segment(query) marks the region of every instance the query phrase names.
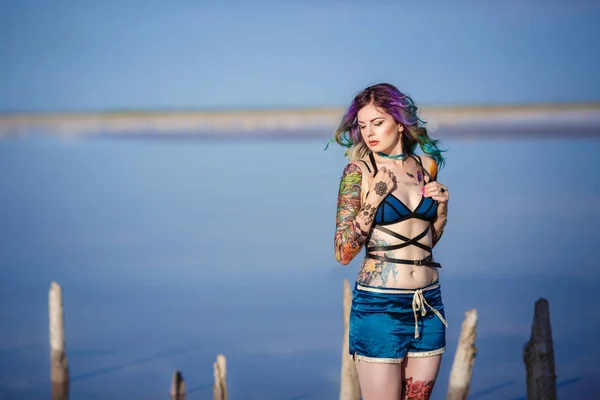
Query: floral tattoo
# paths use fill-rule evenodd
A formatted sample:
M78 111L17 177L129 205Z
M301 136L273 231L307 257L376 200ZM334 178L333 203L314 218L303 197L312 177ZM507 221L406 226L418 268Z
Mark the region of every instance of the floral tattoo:
M404 380L404 386L403 384L404 393L406 400L429 400L434 386L435 380L427 381L429 382L415 380L411 377Z
M362 265L357 278L357 283L364 285L372 285L376 280L380 279L382 270L385 263L381 261L372 259L367 259Z
M334 240L335 252L337 261L343 264L348 264L360 250L366 239L366 233L361 229L356 220L360 207L361 199L360 199L362 176L362 172L359 167L354 164L350 163L345 168L342 174L339 190L337 206L336 227ZM368 213L364 219L368 217L372 218L370 209L365 209Z
M366 259L361 267L358 278L357 279L358 283L365 285L381 285L386 286L390 280L396 282L398 271L396 268L396 264L373 259ZM373 245L378 247L389 246L390 242L385 239L375 239L371 238ZM384 255L383 252L376 252L377 255Z
M378 195L383 196L387 191L387 185L383 182L377 182L374 189Z

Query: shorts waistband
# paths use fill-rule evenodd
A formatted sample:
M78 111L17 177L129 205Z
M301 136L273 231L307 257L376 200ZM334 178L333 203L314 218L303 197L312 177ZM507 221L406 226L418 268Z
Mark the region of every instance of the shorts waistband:
M377 293L392 294L413 294L417 292L423 292L436 289L440 287L440 284L439 280L429 285L422 288L411 289L389 288L385 288L373 286L363 285L356 283L355 287L359 290L368 291Z

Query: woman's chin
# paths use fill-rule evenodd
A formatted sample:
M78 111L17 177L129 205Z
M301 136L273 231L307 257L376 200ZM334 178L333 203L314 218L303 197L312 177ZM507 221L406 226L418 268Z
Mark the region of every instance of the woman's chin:
M371 147L371 148L374 153L380 152L388 154L389 149L387 149L383 146L378 145Z
M390 149L388 148L387 148L379 143L375 145L368 145L367 143L367 146L373 153L382 152L387 154L387 151L385 151Z

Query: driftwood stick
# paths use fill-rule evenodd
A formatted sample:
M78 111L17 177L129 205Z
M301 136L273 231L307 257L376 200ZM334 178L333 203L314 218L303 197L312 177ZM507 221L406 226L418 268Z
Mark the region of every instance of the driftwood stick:
M213 400L227 400L226 368L226 359L223 354L219 354L215 363L213 363L214 377L215 382L213 386Z
M181 373L179 370L175 370L172 377L171 394L171 400L185 400L186 393L185 386L185 382Z
M344 332L342 350L341 375L340 394L340 400L360 400L360 391L358 378L354 362L349 356L349 320L352 302L352 292L348 280L345 278L343 289L343 305L344 327Z
M463 400L467 399L470 387L474 362L477 350L475 346L477 318L477 311L474 309L466 311L462 325L461 332L457 349L451 371L448 391L447 396L447 400Z
M68 399L69 379L68 365L65 347L64 318L62 293L62 289L56 282L52 282L49 291L49 332L50 354L51 392L51 396L53 400Z
M530 340L525 345L523 351L523 359L526 367L527 379L527 398L530 400L557 400L555 365L552 335L550 319L549 304L546 299L539 299L535 304L534 316Z

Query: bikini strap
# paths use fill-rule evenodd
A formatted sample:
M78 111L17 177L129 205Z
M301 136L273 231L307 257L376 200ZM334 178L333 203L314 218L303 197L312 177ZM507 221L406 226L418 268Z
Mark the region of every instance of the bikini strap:
M362 160L358 160L360 161L364 164L367 169L369 173L371 173L371 169L366 161Z
M411 155L419 164L424 173L428 176L430 180L429 182L431 182L436 181L436 177L432 177L429 172L425 169L422 163L420 156L411 154Z
M370 160L373 166L374 171L373 175L376 175L378 171L374 156L372 152L370 152L369 155Z

